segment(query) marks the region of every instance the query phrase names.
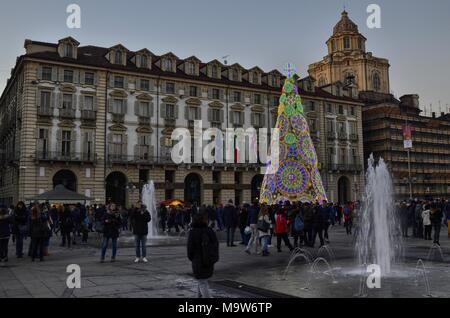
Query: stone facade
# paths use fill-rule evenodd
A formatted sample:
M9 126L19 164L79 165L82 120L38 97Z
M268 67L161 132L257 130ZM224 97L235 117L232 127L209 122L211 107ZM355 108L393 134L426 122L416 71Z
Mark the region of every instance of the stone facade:
M120 44L110 48L82 46L72 38L65 38L54 44L25 40L26 54L19 58L0 100L0 139L7 141L0 147L0 201L7 203L28 200L60 183L101 203L111 199L128 206L137 201L143 184L149 180L155 181L157 201L175 198L208 204L225 203L230 199L238 203L249 202L257 198L262 176L260 172L261 164L174 164L169 156L173 143L170 137L175 127L192 129L194 120L202 120L203 129L214 127L223 130L227 128L274 127L283 77L277 70L266 73L257 67L247 70L237 64L228 66L214 60L205 64L193 56L182 60L171 52L158 57L145 49L133 53ZM363 181L362 114L362 103L343 90L336 93L333 85L319 89L313 78L307 77L298 81L324 181L330 200L358 200Z

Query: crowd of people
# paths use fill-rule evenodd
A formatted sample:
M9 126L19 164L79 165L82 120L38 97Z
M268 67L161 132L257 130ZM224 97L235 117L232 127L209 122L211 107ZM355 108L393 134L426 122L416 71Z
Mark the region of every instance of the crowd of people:
M450 219L450 200L428 200L424 201L416 199L417 200L404 201L397 203L397 212L399 216L402 234L403 237L409 237L409 228L412 228L412 236L418 238L422 238L425 240L433 240L434 244L440 245L439 238L442 225L448 225L448 219ZM433 232L433 239L432 236L432 230Z

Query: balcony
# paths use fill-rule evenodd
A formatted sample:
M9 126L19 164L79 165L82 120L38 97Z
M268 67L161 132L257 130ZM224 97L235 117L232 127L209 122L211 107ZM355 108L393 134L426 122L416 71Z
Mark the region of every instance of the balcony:
M60 118L75 119L75 109L65 109L61 108L60 110L59 108L59 116Z
M124 114L112 113L112 121L115 123L124 123L125 121L125 116Z
M20 158L20 153L18 152L15 152L11 153L0 153L0 165L6 165L17 164Z
M97 160L97 154L93 153L86 153L64 152L40 151L36 151L36 160L40 161L59 162L80 162L95 163Z
M330 171L349 172L361 172L362 170L362 165L358 164L341 164L329 163L328 167Z
M172 118L165 118L164 121L164 125L166 126L175 127L176 123L176 119Z
M49 107L38 107L37 112L38 116L45 117L52 117L53 115L53 108Z
M336 135L335 131L327 131L327 138L332 140L336 139Z
M91 121L95 121L96 119L97 112L96 111L88 110L82 110L81 113L81 118L82 120Z
M149 117L140 117L142 116L138 117L138 124L140 125L149 126L151 121L151 118Z
M344 141L348 140L347 139L347 134L344 132L339 132L338 135L338 139Z
M358 141L358 135L356 134L349 134L349 140L354 141Z

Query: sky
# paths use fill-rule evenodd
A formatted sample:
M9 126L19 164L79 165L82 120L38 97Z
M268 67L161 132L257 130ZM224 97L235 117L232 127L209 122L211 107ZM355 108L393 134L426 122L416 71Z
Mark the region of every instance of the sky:
M238 63L247 68L257 65L267 72L273 69L283 70L286 63L294 63L300 76L307 76L308 65L322 59L327 53L326 42L331 35L333 27L339 20L344 5L353 21L358 24L360 32L368 39L366 48L376 56L389 59L391 66L390 73L391 89L396 97L414 93L420 96L421 108L430 113L430 103L435 112L450 111L450 0L444 0L276 0L129 0L125 1L107 0L46 0L34 1L16 0L12 1L0 0L0 90L3 90L17 56L24 54L24 39L53 42L70 35L77 39L82 45L94 45L108 47L121 43L130 50L138 50L145 47L157 55L170 51L182 58L194 55L204 62L228 56L229 63ZM67 16L66 7L73 2L81 7L81 29L69 29L66 24ZM374 3L381 7L381 29L369 29L365 23L368 17L367 6Z

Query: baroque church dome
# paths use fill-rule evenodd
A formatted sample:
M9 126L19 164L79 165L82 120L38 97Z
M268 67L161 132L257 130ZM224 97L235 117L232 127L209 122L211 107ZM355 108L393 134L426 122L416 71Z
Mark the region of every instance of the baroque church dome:
M346 32L354 32L358 33L358 26L348 17L348 13L344 10L341 15L341 19L336 25L333 30L333 34L341 33Z

